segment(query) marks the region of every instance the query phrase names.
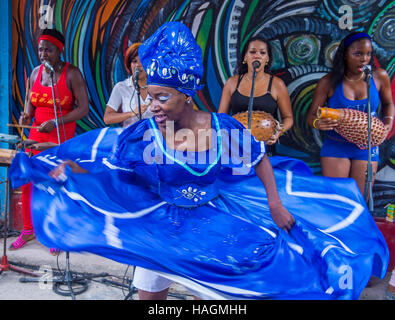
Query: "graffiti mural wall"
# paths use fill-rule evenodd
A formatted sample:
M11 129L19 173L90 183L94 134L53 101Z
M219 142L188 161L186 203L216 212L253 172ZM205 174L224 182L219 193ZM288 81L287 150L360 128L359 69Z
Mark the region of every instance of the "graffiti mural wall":
M194 102L201 109L215 112L219 104L223 85L233 73L242 47L250 37L259 35L269 40L274 56L272 72L283 79L287 85L292 99L295 121L294 127L287 135L282 137L276 148L277 154L295 157L306 161L316 173L320 174L319 151L323 135L307 126L305 119L316 83L332 67L331 61L339 42L350 30L365 31L373 37L377 64L386 69L391 79L393 93L395 88L395 0L309 0L299 1L277 0L153 0L98 0L94 1L74 0L13 0L13 99L11 109L12 121L16 122L23 107L25 92L25 82L34 67L38 65L37 44L39 29L45 27L55 27L66 36L64 59L80 68L87 82L90 100L90 117L78 122L78 133L104 126L103 113L113 86L127 76L123 64L124 52L131 43L143 40L151 35L159 26L168 21L182 21L190 27L202 49L205 66L205 88L196 95ZM377 208L391 201L395 203L395 140L394 136L381 147L380 169L375 186L375 202Z

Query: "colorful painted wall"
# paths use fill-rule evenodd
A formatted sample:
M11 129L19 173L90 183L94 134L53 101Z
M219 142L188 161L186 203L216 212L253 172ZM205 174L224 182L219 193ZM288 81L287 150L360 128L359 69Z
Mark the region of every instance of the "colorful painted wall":
M395 72L395 1L391 0L304 0L300 1L278 0L215 0L211 1L197 0L132 0L99 0L95 1L73 0L14 0L13 5L13 94L10 113L14 123L18 119L24 103L26 78L39 63L37 55L37 41L39 29L43 27L55 27L64 33L66 40L64 59L78 66L86 79L90 98L90 117L78 122L78 133L105 126L102 119L104 109L114 84L127 76L123 64L123 54L128 45L136 41L142 41L153 33L163 23L171 20L182 21L190 27L202 49L205 66L205 88L193 99L200 109L215 111L219 105L223 84L233 73L239 53L244 43L253 35L261 35L268 39L274 53L273 73L281 77L286 83L292 99L295 121L295 125L291 132L282 138L277 148L278 154L292 156L306 161L316 173L320 173L319 154L322 138L321 134L307 126L305 119L317 80L330 70L332 58L339 41L351 30L367 31L374 40L377 64L386 69L395 88L394 76ZM395 141L393 137L382 145L380 168L385 174L379 175L375 185L375 203L378 208L391 201L395 203Z

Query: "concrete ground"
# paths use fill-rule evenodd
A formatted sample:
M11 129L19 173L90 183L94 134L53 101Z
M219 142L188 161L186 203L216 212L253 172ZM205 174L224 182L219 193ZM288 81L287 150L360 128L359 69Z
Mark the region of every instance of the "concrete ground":
M36 277L11 270L5 271L0 274L0 300L68 300L72 299L67 283L62 281L61 285L56 289L61 293L56 293L53 289L51 283L46 281L52 277L55 279L63 280L66 267L66 253L62 252L58 257L50 255L49 249L40 244L35 238L21 249L14 251L7 250L6 254L8 262L11 266L37 274L40 277ZM102 257L93 254L85 253L69 253L69 263L71 272L76 278L85 275L92 276L96 275L99 276L88 281L88 287L86 291L75 296L75 300L125 300L130 291L130 283L133 276L133 267ZM193 297L183 286L174 283L170 288L169 299L193 299ZM7 247L17 238L15 237L9 237L6 242ZM3 238L0 239L1 256L3 256ZM81 285L76 284L73 288L73 292L81 289ZM138 298L135 290L133 290L132 300L137 300ZM29 280L29 282L22 282L25 279ZM107 276L102 275L107 272ZM67 294L63 297L62 293ZM30 282L32 278L34 282Z
M34 277L10 270L0 273L0 300L69 300L73 297L61 295L61 293L69 294L68 286L62 285L58 288L58 294L53 289L51 283L47 281L51 276L51 269L53 277L64 280L62 275L57 273L59 269L64 272L66 265L66 253L62 253L57 257L52 256L47 248L42 245L36 240L32 240L23 248L19 250L6 252L8 262L13 266L35 272L40 277ZM109 276L100 276L89 281L87 290L75 296L75 300L124 300L129 294L130 281L133 276L133 268L123 264L92 254L70 253L69 258L71 271L77 276L81 274L96 275L105 273ZM360 300L386 300L386 290L390 276L388 272L383 280L373 277L370 286L365 289L360 296ZM193 296L181 285L175 284L170 287L169 299L185 299L192 300ZM10 236L7 240L7 247L17 238ZM24 278L40 280L37 282L21 282ZM3 237L0 241L0 253L3 258ZM139 299L135 293L131 296L135 300ZM73 290L78 290L78 287L73 287Z

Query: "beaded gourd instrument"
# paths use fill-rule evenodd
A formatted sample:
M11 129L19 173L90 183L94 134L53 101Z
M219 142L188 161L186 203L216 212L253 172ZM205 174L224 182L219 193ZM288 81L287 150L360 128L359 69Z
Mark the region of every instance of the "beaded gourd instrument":
M253 111L251 115L251 133L257 140L262 141L267 141L281 129L279 122L273 118L273 116L263 111ZM232 116L241 123L242 123L245 128L248 128L248 111L244 112L238 113Z
M328 118L339 120L339 124L333 129L348 141L357 145L361 149L368 149L368 114L364 112L356 110L344 108L337 109L321 107L317 109L317 116L319 119ZM384 141L388 133L382 121L376 117L371 116L371 146L373 147L381 145Z

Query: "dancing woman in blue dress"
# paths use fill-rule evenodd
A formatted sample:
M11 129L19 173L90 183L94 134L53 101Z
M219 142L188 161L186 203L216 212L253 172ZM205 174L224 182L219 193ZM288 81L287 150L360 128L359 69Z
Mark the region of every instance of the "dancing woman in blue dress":
M30 180L34 182L33 205L33 219L38 239L44 244L64 250L90 252L138 267L134 281L141 299L165 299L172 280L181 284L203 299L357 299L372 275L384 277L388 263L388 249L353 180L315 177L304 163L290 158L274 157L269 160L265 153L265 143L256 141L238 121L227 115L193 110L191 99L199 88L203 73L201 51L189 29L179 21L165 24L139 47L139 56L148 76L148 89L154 118L142 120L123 130L107 128L86 133L30 159L21 154L17 155L10 170L13 187Z

